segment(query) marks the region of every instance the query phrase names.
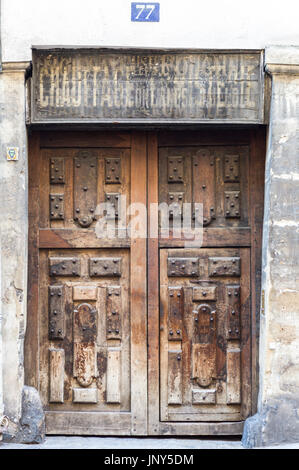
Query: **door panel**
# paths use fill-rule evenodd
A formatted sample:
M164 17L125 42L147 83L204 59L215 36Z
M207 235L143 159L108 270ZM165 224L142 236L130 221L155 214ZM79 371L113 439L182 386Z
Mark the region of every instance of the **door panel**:
M54 411L72 410L75 403L81 403L80 410L89 409L105 411L130 411L130 327L129 290L130 281L129 250L110 249L102 250L87 250L72 250L71 254L65 250L42 250L40 257L40 304L41 312L48 312L48 321L42 321L40 327L40 363L47 365L49 357L60 362L58 369L65 363L63 378L63 390L56 376L56 369L52 367L49 375L47 367L41 368L40 389L44 407ZM48 389L51 393L48 406ZM60 397L57 403L55 396ZM59 350L59 357L55 359Z
M146 143L144 134L133 133L126 136L100 134L81 137L66 132L64 139L42 138L36 133L31 140L31 177L30 200L32 205L31 218L31 255L35 261L31 263L29 280L32 297L29 302L29 334L26 339L36 356L31 355L26 358L27 382L38 387L46 414L46 430L50 434L146 434L147 402L139 397L146 396L147 381L146 370L146 280L137 274L141 268L144 273L146 264L146 241L127 237L126 230L127 219L121 226L120 213L132 202L142 202L146 196ZM112 204L106 209L107 219L115 221L116 231L113 239L96 228L99 212L98 204L107 202ZM119 143L124 142L126 146L122 148ZM136 370L136 356L139 364ZM33 313L36 309L36 321Z
M183 435L240 434L246 417L254 412L256 400L256 374L257 314L259 302L260 265L263 198L264 135L262 131L201 131L195 132L34 132L30 139L29 244L29 286L25 365L26 383L39 389L46 414L46 430L50 434L115 435ZM195 202L203 203L203 243L201 248L186 248L184 239L174 238L172 231L166 237L159 225L158 209L149 205L160 202L172 204L169 214L170 227L176 210L182 217L183 203L190 201L195 218ZM148 206L147 240L134 236L130 239L120 221L120 213L133 202ZM116 221L116 238L103 238L96 229L99 202L111 202L114 206L107 218Z
M245 369L241 377L241 356L247 353L247 344L249 340L250 323L249 280L248 249L163 249L160 253L160 281L161 297L160 320L161 380L161 421L237 421L244 418L243 411L250 406L250 397L248 396ZM195 279L194 271L186 269L189 264L197 270ZM241 406L244 401L245 408Z
M177 198L179 203L203 203L203 226L210 228L241 229L249 227L248 212L248 168L249 146L226 146L219 146L161 147L159 153L159 202L175 203ZM192 214L195 219L194 208ZM215 235L211 232L214 241ZM219 238L219 229L217 235Z
M249 269L250 245L247 240L247 249L238 248L245 243L237 234L249 227L248 209L249 193L249 146L232 145L165 146L159 149L159 202L175 199L192 204L192 220L196 217L195 203L203 203L204 246L219 247L214 249L201 248L194 250L183 248L185 241L178 243L171 233L172 214L169 212L170 226L170 237L165 240L163 231L160 227L160 370L161 378L160 387L161 401L160 405L161 421L176 422L192 421L196 422L239 421L246 418L251 407L251 397L247 390L251 388L250 371L250 273ZM182 205L174 209L182 214ZM235 246L235 248L221 248L226 246ZM170 247L182 246L177 250Z
M172 203L169 213L169 234L161 226L161 219L157 212L151 220L151 231L158 230L160 239L148 241L149 258L149 378L149 434L179 435L241 434L245 418L256 411L256 396L257 326L259 298L265 144L264 129L236 131L199 129L195 131L160 131L156 137L156 146L149 146L149 187L148 203ZM185 237L177 238L172 229L173 216L182 217L184 202L191 203L193 221L195 217L195 203L203 203L203 239L201 248L187 248ZM158 165L158 176L155 169Z

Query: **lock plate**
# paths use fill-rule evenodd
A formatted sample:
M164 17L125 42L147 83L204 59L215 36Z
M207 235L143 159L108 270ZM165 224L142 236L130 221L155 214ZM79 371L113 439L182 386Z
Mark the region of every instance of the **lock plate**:
M195 404L215 404L216 402L216 389L206 389L208 390L193 389L192 392L192 403Z
M207 149L197 151L197 155L193 156L192 162L193 182L193 201L202 204L203 225L205 226L209 225L216 216L215 189L215 159L213 154ZM193 220L198 219L199 214L198 211L198 207L194 207L193 214Z
M182 340L182 329L183 325L182 323L183 319L184 305L184 291L182 287L175 288L171 286L168 290L169 305L168 316L168 341L176 340Z
M183 210L184 196L184 192L169 192L168 195L169 214L169 218L178 217L182 216Z
M240 338L240 285L227 285L226 288L226 303L227 307L226 320L226 338L231 340Z
M74 337L74 342L91 343L95 341L97 333L97 310L87 303L83 303L74 307L74 329L73 333Z
M194 287L193 290L193 302L208 300L216 300L216 286L207 286L205 287Z
M64 289L62 285L57 286L49 286L49 339L63 339L65 335L65 330L64 307Z
M105 158L105 180L106 184L117 184L121 183L121 159L119 158L112 158L108 157L110 158Z
M57 257L49 257L50 267L50 276L80 276L81 263L79 258Z
M64 195L62 194L50 194L50 220L63 220L64 218Z
M168 277L194 277L199 275L199 258L184 258L172 257L168 259Z
M240 257L209 257L209 277L225 276L232 277L236 277L240 276Z
M224 160L224 181L227 182L237 182L239 181L240 173L240 161L239 155L225 155Z
M228 218L239 218L240 216L240 191L225 191L224 195L225 197L225 217Z
M106 218L109 220L114 220L112 219L118 220L120 215L121 209L120 207L121 195L120 193L105 193L105 201L107 205L106 212Z
M75 306L73 314L73 374L82 388L83 387L88 387L93 381L97 374L96 365L96 348L97 326L97 311L91 304L83 303Z
M95 212L97 201L97 157L86 151L79 151L74 160L74 220L78 222L82 227L89 227L94 219L95 220L94 214Z
M116 286L114 287L108 287L107 290L106 315L106 335L107 339L121 339L122 334L121 315L121 286Z
M193 311L194 317L194 326L193 343L202 343L206 344L209 343L213 343L215 335L216 327L216 312L210 305L206 304L201 304Z
M183 183L184 181L184 158L180 156L172 156L168 157L168 182L171 183Z
M64 184L65 182L65 162L63 158L51 158L50 161L50 184Z
M121 277L121 258L90 258L89 263L89 269L90 277Z

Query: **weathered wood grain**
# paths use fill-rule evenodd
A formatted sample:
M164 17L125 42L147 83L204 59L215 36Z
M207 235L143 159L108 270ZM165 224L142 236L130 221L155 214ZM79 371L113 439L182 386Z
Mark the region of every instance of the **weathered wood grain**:
M50 403L64 403L64 376L65 358L64 349L49 349L50 363Z
M131 242L131 262L130 271L131 293L131 335L132 339L131 354L131 379L132 393L131 397L132 409L132 426L131 433L134 435L143 435L147 434L147 326L147 273L146 238L137 238L133 232ZM147 161L146 134L142 132L133 132L132 137L131 164L131 202L146 205L147 201ZM143 223L147 232L147 226L146 213L141 223Z
M140 132L117 134L113 143L113 134L73 133L57 133L57 142L54 133L42 133L41 143L32 139L30 211L31 221L31 271L29 275L32 297L29 301L31 315L28 321L32 330L28 331L26 375L30 384L40 388L43 405L51 410L47 415L47 432L68 434L153 434L170 435L241 434L244 420L251 412L251 345L255 349L256 322L252 311L252 343L250 333L250 309L258 307L260 264L260 236L261 232L264 136L262 129L258 133L209 131L182 135L164 132L162 142L165 159L185 147L190 164L194 154L194 146L208 144L219 151L216 156L216 194L217 222L212 220L209 227L204 228L204 243L201 249L186 249L183 241L172 238L148 238L148 251L146 257L146 241L141 239L98 240L93 229L77 227L73 220L73 161L80 148L93 148L98 159L97 190L98 202L104 201L105 192L126 192L129 202L147 202L158 202L159 185L158 170L158 134ZM212 384L202 388L192 376L192 349L190 340L198 306L206 303L211 306L217 304L215 319L217 331L216 368L211 368ZM87 330L73 331L73 301L89 301L98 312L96 354L77 350ZM48 340L48 284L65 283L66 339ZM226 310L225 285L241 284L241 338L226 339ZM184 290L184 321L175 330L182 330L182 338L174 341L169 334L168 313L168 287ZM111 339L107 337L107 294L110 288L121 290L121 335ZM241 277L209 277L208 257L241 257ZM49 349L65 351L64 388L60 379L56 390L60 401L48 403L51 384ZM167 276L167 257L199 258L199 272L195 278ZM49 277L49 257L75 257L81 260L81 276ZM89 259L121 257L121 277L90 277ZM240 181L223 181L223 153L225 145L229 146L231 154L233 145L240 151ZM224 207L223 196L227 188L231 191L242 191L241 218L229 220L221 215ZM49 191L54 189L57 194L65 193L65 220L49 221ZM105 157L122 158L120 173L123 183L105 184ZM50 172L49 158L65 158L65 183L49 186ZM86 356L88 372L82 383L90 388L78 388L77 371L72 368L73 358ZM188 201L192 203L191 166L187 162L184 189ZM168 169L161 170L160 193L167 200ZM148 222L148 227L158 234L158 219L156 213ZM146 271L148 275L148 329L146 329ZM203 355L198 354L197 367L205 366ZM171 191L178 191L181 182L170 183ZM204 341L207 324L203 324L200 336ZM256 372L255 354L252 367L253 379ZM230 352L240 349L239 358ZM159 278L159 250L161 254L161 269ZM159 323L159 282L161 287ZM132 143L132 151L123 149ZM242 404L237 403L239 392ZM115 313L112 319L120 321ZM159 337L161 355L159 364ZM39 301L37 286L40 282ZM111 359L113 350L118 353ZM253 282L251 291L250 276Z
M158 212L157 207L159 198L158 191L158 153L157 132L150 132L147 137L148 141L148 182L147 205L154 204L156 209L151 211L151 214L148 213L148 228L151 234L157 235L153 236L147 238L148 260L150 260L147 267L148 279L148 433L153 436L159 432L159 422L160 418L159 413L160 406L159 387L159 299L159 257L158 234Z
M240 351L239 347L235 348L228 347L227 352L227 392L226 390L227 396L227 404L239 404L241 401L241 370Z
M120 403L120 390L121 380L120 376L121 362L121 352L119 349L115 349L110 348L108 349L107 366L107 388L106 392L107 396L107 403Z

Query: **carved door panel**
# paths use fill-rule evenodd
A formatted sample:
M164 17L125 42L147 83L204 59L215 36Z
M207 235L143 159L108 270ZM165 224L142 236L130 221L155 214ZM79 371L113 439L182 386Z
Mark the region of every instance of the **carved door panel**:
M124 207L134 201L145 202L146 174L146 144L144 135L136 133L131 134L97 133L60 134L43 134L32 139L31 166L31 206L33 213L31 236L31 266L29 315L35 307L38 311L37 325L32 319L30 337L34 344L31 348L32 355L27 366L27 383L38 387L46 414L46 429L49 434L141 434L146 433L146 367L146 278L136 275L140 269L144 272L146 267L145 240L129 240L126 231L126 221L120 225L120 215ZM99 203L111 203L105 209L109 221L115 220L115 237L104 236L98 225L100 210Z
M160 250L160 418L162 422L207 422L240 421L246 417L250 408L250 397L247 390L250 385L250 368L246 361L249 352L250 292L249 249L240 249L238 235L248 227L248 168L249 148L245 146L191 146L161 147L159 153L159 202L177 201L169 213L170 234L168 239L160 226L160 246L166 248ZM204 244L218 248L185 249L183 240L177 241L171 222L183 214L183 205L178 202L191 203L192 226L198 216L196 203L202 203L202 218L204 234ZM224 244L236 248L221 248ZM180 249L170 248L181 245Z
M177 249L161 250L160 267L161 299L160 335L161 355L161 421L241 421L248 411L248 369L246 365L246 356L248 345L248 328L250 321L250 311L249 302L250 298L248 249Z
M256 338L259 297L265 137L262 131L238 133L232 132L89 132L34 132L30 139L29 230L29 286L25 365L26 383L39 389L46 414L46 429L49 434L129 435L178 435L241 434L245 417L255 412L257 356ZM203 239L201 247L187 248L184 238L177 238L171 227L174 220L182 219L186 202L191 204L192 225L197 216L195 203L203 203ZM148 219L142 215L147 238L129 237L121 217L124 208L134 202L146 206L150 211ZM114 223L117 229L105 237L98 223L101 202L111 204L104 209L108 220ZM162 230L156 203L170 203L168 217L171 232Z
M150 264L148 273L149 375L149 432L153 434L189 435L242 434L244 420L256 411L257 393L256 373L257 369L257 320L259 305L261 238L262 231L265 136L262 130L241 132L224 130L210 131L200 129L196 131L163 131L153 137L154 143L149 146L148 180L152 182L148 189L148 203L158 203L163 210L163 203L170 204L167 215L156 212L150 221L150 231L159 233L158 241L149 240L148 249ZM202 204L202 241L190 248L186 242L201 214L197 204ZM184 232L179 235L174 224L182 226L184 212L191 215L191 222L187 221ZM169 229L163 226L167 218Z
M182 203L190 203L193 221L197 214L195 214L196 207L194 203L202 203L203 228L218 228L214 233L221 233L225 235L220 229L238 228L240 232L249 225L248 214L248 166L249 148L245 146L228 146L166 147L160 148L159 159L159 202L173 204L170 208L170 219L182 210Z

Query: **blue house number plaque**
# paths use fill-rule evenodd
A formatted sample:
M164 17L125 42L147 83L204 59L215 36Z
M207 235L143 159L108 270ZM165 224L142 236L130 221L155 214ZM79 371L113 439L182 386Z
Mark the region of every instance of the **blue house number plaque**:
M131 21L134 22L159 22L160 20L160 4L158 3L144 3L134 2L132 3L131 4Z

